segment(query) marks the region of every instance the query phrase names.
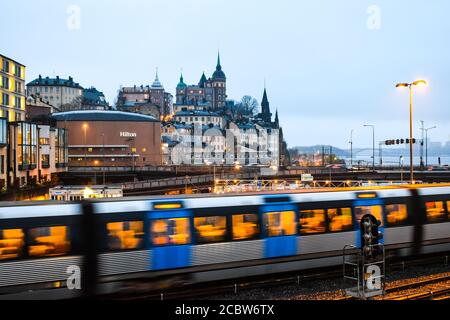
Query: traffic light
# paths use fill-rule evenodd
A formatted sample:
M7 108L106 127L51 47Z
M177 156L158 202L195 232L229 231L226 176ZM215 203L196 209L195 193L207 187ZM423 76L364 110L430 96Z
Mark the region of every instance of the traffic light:
M382 238L383 234L379 231L379 227L381 222L376 219L373 215L367 214L362 217L360 222L361 238L361 245L362 251L364 256L368 257L372 257L377 255L379 251L377 245Z

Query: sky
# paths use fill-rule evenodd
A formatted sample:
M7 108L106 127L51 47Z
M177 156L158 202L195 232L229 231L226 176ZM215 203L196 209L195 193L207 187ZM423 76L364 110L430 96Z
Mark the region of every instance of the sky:
M431 141L450 141L450 42L448 38L450 31L450 0L312 0L308 1L288 0L90 0L17 0L0 2L0 53L26 65L26 83L41 76L72 77L84 87L94 86L105 94L108 101L113 105L120 87L153 83L156 67L166 91L174 93L182 69L185 83L197 84L203 71L209 76L213 74L219 49L223 69L226 74L228 98L238 100L245 94L261 100L265 83L273 115L278 108L280 121L289 147L322 144L348 149L352 128L354 148L370 147L372 143L372 130L363 124L374 124L376 141L409 137L409 95L407 89L395 89L397 82L410 82L423 77L430 86L414 89L414 136L420 138L420 120L425 121L425 127L438 126L428 133Z

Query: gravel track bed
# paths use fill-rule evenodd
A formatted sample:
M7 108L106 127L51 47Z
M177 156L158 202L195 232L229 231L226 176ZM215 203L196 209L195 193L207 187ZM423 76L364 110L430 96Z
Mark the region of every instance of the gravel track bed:
M265 288L238 291L237 294L232 293L228 294L221 294L207 298L209 300L332 300L343 297L343 281L340 277L335 279L315 280L310 280L296 284ZM404 270L386 271L386 289L401 285L409 284L421 280L425 280L450 275L450 266L446 266L442 264L437 265L415 266L408 267ZM387 294L383 299L388 299L399 295L419 293L424 291L424 289L431 290L441 289L450 286L450 281L442 281L437 283L422 286L422 287L399 291ZM382 299L381 296L376 299Z

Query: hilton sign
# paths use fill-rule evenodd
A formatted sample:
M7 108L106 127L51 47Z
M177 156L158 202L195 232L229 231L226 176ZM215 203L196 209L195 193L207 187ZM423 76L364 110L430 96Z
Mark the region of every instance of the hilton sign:
M137 134L136 133L124 132L120 132L120 137L137 137Z

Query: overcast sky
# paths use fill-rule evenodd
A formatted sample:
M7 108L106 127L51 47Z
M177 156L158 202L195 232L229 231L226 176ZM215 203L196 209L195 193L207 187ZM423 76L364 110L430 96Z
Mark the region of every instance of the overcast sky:
M278 109L288 146L330 144L343 148L349 148L350 130L354 129L354 147L371 146L372 133L370 128L364 128L362 124L375 124L377 140L408 137L409 131L408 91L395 89L395 83L423 78L429 81L429 87L417 89L414 95L414 114L415 136L420 137L420 120L424 120L426 128L437 125L437 129L429 132L432 141L448 141L450 137L450 38L450 0L313 0L307 1L289 0L90 0L15 0L1 3L0 36L0 52L26 65L26 82L39 76L71 76L84 87L94 86L105 93L107 100L113 104L120 86L151 84L158 66L160 79L167 91L173 94L182 68L186 83L197 83L204 70L209 78L215 68L217 52L220 48L222 66L227 78L227 93L229 98L238 100L247 94L261 100L265 79L272 112Z

